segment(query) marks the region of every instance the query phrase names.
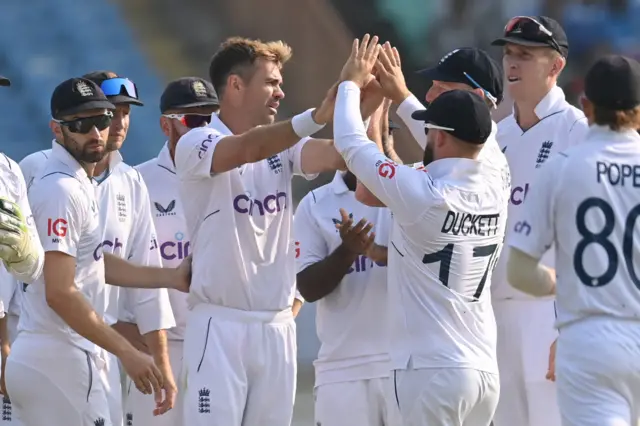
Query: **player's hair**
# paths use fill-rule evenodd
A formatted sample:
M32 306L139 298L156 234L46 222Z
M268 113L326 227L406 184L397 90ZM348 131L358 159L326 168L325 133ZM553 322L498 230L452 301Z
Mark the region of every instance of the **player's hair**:
M598 106L594 104L593 107L593 122L598 125L607 126L613 131L617 131L629 129L640 129L640 106L631 109L623 110L614 110Z
M257 40L239 37L231 37L224 41L220 46L218 50L213 56L210 63L209 72L210 79L219 97L224 96L224 91L228 77L233 74L238 75L245 81L250 80L253 75L252 65L259 59L275 62L278 66L282 67L292 56L292 51L291 47L281 40L276 41L264 42Z

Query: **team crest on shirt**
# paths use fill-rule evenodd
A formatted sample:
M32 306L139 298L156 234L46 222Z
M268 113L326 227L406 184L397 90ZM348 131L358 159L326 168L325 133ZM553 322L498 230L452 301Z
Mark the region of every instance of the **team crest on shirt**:
M100 417L94 421L94 426L105 426L106 422L104 418Z
M173 200L165 207L161 204L157 202L154 202L154 205L157 211L156 216L157 217L169 216L173 216L177 214L174 211L176 203L176 202L177 201Z
M198 391L199 394L198 399L198 412L203 414L206 413L210 413L210 390L207 388L203 388Z
M538 168L541 167L544 163L549 157L551 153L551 150L553 145L553 141L544 141L542 144L537 157L536 162L536 166L534 167Z
M282 172L283 168L282 163L278 155L275 155L268 158L267 157L267 162L269 166L270 169L276 174L278 174Z
M117 212L119 221L122 222L126 221L127 215L127 210L126 199L124 195L120 193L119 192L116 196L117 206Z
M2 420L7 422L11 422L12 420L12 406L10 400L5 396L4 395L2 402Z
M126 413L126 426L133 426L133 414L131 413Z

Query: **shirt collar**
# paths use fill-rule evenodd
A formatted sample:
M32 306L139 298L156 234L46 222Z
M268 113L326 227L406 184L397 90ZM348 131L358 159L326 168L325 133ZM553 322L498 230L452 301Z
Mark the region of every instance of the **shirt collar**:
M586 141L592 141L596 140L601 142L602 140L627 141L638 143L640 140L640 134L635 130L630 129L622 131L613 131L608 126L594 125L596 124L590 126L586 135Z
M67 166L74 174L74 176L80 180L88 179L91 181L85 170L75 158L69 153L65 147L60 144L55 140L53 140L52 145L52 157L55 158Z
M233 134L225 124L221 121L217 113L212 113L211 118L211 120L208 126L208 127L213 128L217 130L221 133L227 136L233 135Z
M349 191L349 189L346 184L344 180L344 172L338 171L337 171L331 183L332 188L335 194L338 195L342 194Z
M176 173L174 161L171 158L170 152L168 146L168 142L165 142L164 146L159 153L157 159L157 164L175 174Z
M540 119L544 118L552 114L560 111L564 109L566 101L565 95L562 89L558 86L554 86L537 105L534 110L536 116ZM516 116L515 103L512 109L514 118Z

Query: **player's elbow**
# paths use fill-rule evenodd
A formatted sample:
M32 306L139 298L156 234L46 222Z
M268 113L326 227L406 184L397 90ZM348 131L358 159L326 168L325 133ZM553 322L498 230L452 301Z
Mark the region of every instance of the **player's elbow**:
M518 249L510 248L508 253L507 264L507 279L511 286L520 291L538 297L542 297L552 295L555 291L555 283L548 270L539 266L539 260L532 257Z
M297 288L300 295L306 303L313 303L320 299L318 292L314 289L317 287L314 282L313 278L308 275L310 275L307 270L303 270L297 274L296 281Z
M55 312L58 313L64 309L69 298L68 292L63 290L60 286L53 285L49 285L45 284L45 297L47 305Z

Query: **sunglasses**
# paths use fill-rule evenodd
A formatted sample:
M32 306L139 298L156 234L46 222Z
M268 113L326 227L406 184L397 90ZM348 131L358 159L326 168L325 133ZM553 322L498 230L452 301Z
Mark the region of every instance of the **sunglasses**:
M522 33L526 33L530 37L536 39L541 42L550 42L553 48L557 51L562 54L560 47L554 37L552 32L542 24L532 17L522 16L516 16L508 21L504 29L505 36L507 36L514 32L519 30Z
M130 80L126 78L114 78L103 81L101 85L102 90L106 96L116 96L122 94L124 90L124 92L127 96L135 99L139 99L136 85Z
M498 108L497 107L497 98L490 93L490 92L485 89L474 79L466 72L463 72L463 74L470 82L473 86L483 91L483 92L485 96L491 103L494 109Z
M209 124L211 119L211 114L199 114L192 113L188 114L165 114L162 116L169 118L178 120L182 124L187 127L191 129L195 128L202 127Z
M68 121L53 120L63 126L67 127L71 133L85 134L90 132L94 127L101 131L106 129L110 126L113 116L112 112L108 112L105 114L98 115L96 116L86 117Z

